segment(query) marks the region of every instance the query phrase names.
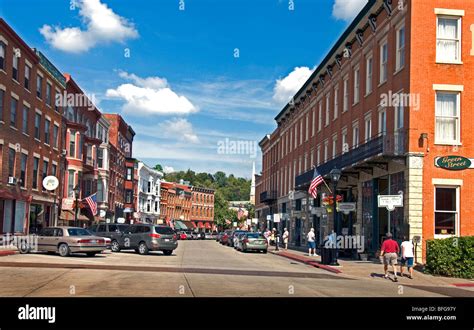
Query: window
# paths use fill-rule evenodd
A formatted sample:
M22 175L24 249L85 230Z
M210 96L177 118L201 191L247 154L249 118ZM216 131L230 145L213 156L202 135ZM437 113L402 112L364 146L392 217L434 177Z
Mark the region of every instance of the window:
M380 84L384 83L387 79L387 75L388 71L387 69L388 61L388 46L387 41L385 41L381 44L380 49Z
M74 193L73 191L74 189L74 183L75 171L73 170L69 170L68 173L68 195L69 197L73 197Z
M309 135L309 114L306 114L305 121L305 141L308 141Z
M344 92L343 99L343 112L347 111L348 109L349 91L349 81L347 75L344 79L343 86L343 94Z
M54 125L53 128L53 146L54 148L58 148L59 140L58 141L59 133L59 127L58 125Z
M34 158L33 169L33 173L32 188L34 189L38 189L38 180L39 162L39 158L35 157Z
M312 115L312 127L311 125L312 136L314 136L315 130L315 125L316 113L314 109L313 108Z
M436 107L435 114L436 118L435 135L435 143L455 144L460 143L460 93L446 92L436 92Z
M42 181L48 174L48 172L49 162L45 160L43 160L42 177ZM44 187L43 186L43 191L47 190Z
M354 71L354 104L358 103L360 98L360 69L358 68L357 67Z
M27 65L25 65L24 78L24 88L28 90L30 89L30 81L31 71L31 67Z
M39 140L40 138L40 128L41 118L41 114L37 113L35 113L35 122L34 137Z
M12 68L12 78L17 81L18 81L18 69L19 57L18 57L16 52L15 51L13 55Z
M27 162L28 157L27 155L22 153L21 156L20 181L20 183L21 187L25 188L26 186L26 180Z
M300 135L300 146L303 142L303 117L300 121L300 127L299 131Z
M444 187L437 186L435 189L435 235L456 235L456 228L458 220L458 188L454 187Z
M76 131L72 130L70 132L69 155L69 157L70 157L74 158L76 155Z
M23 107L22 118L22 132L26 134L28 134L28 125L29 109L28 107L24 105Z
M353 134L352 138L353 142L353 146L354 148L358 147L359 143L359 128L358 124L355 124L353 127Z
M133 179L133 168L129 167L127 167L126 180L128 181L132 181Z
M326 97L325 120L325 126L327 126L329 125L330 117L330 94L327 94Z
M1 89L0 90L0 121L3 121L4 119L4 109L5 95L5 91Z
M45 119L44 134L44 143L49 145L50 143L50 127L51 121L47 119Z
M8 167L8 175L12 177L16 176L15 175L15 163L16 153L15 149L11 148L9 148L9 152Z
M436 62L449 63L457 63L461 62L461 42L460 38L461 32L461 18L457 17L444 17L438 16L437 21L437 35L436 58Z
M370 117L367 117L365 120L365 141L367 141L371 138L372 132L372 122Z
M337 85L334 89L334 119L337 119L338 115L338 95L339 89Z
M396 71L398 71L404 67L405 63L405 27L403 26L397 30L396 35Z
M14 127L16 127L17 119L17 114L18 100L12 97L11 102L10 122L10 125Z
M42 83L43 79L38 73L37 78L37 84L36 93L37 97L41 99L42 97Z
M51 175L56 176L57 174L57 165L53 163L52 166L52 168Z
M344 153L350 150L349 149L347 142L347 129L344 129L342 132L342 153Z
M335 158L337 153L337 136L333 136L332 143L332 157Z
M46 86L46 104L50 106L51 106L51 89L52 87L50 83L47 83Z
M104 161L103 156L104 158L104 152L103 148L98 148L97 151L97 155L98 167L100 168L104 168ZM127 176L128 174L128 168L127 170Z
M324 162L327 162L328 158L328 142L329 144L328 140L325 140L324 145Z
M147 183L147 192L150 193L151 193L151 188L152 184L149 180Z
M401 130L404 126L404 105L401 101L399 105L395 107L395 129L396 131Z
M386 109L384 109L379 112L379 134L386 135L387 129L386 123L387 121L386 113Z
M372 91L373 85L372 87L373 75L373 58L372 56L368 56L366 60L366 95L370 94Z
M319 144L317 147L317 165L319 165L321 160L321 147Z
M322 126L322 101L319 102L318 117L318 133L321 130Z
M4 42L2 41L0 41L0 68L1 70L5 70L5 60L6 46Z

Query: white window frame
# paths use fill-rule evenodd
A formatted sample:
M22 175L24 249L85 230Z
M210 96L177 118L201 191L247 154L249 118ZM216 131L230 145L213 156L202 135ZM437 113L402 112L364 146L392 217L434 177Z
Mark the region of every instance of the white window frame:
M321 162L321 147L320 143L317 147L317 166L319 166Z
M324 142L324 162L325 164L328 160L328 148L329 142L327 138Z
M320 102L319 100L318 116L318 132L320 132L322 128L322 99Z
M449 64L462 64L462 16L454 15L450 15L446 13L444 14L438 14L436 18L436 63ZM448 60L440 58L438 51L438 26L440 18L443 19L457 20L457 29L458 33L457 46L457 51L459 58L452 60Z
M433 234L435 239L442 239L452 237L459 237L460 221L460 185L450 185L434 184L434 192L433 196L434 200L433 227ZM444 212L448 213L448 211L437 211L436 206L436 189L441 188L456 189L456 208L455 215L456 213L455 226L455 235L447 234L435 234L436 227L435 222L435 214L438 212Z
M370 115L365 117L365 126L364 135L365 139L364 140L365 142L369 141L372 135L372 119Z
M353 148L357 148L359 146L360 140L360 133L359 124L357 123L353 123L352 128L352 142ZM357 135L356 133L357 131Z
M365 94L366 96L370 94L373 90L373 63L374 63L372 54L371 54L366 57L366 92Z
M327 94L326 95L326 99L325 116L325 126L326 128L329 124L330 120L330 93L329 93Z
M305 117L305 141L308 141L309 137L309 113L307 113Z
M335 86L334 89L334 119L335 121L338 117L338 107L339 103L338 102L339 86Z
M360 102L360 67L358 66L356 66L353 71L354 75L353 77L354 79L354 90L353 103L354 105Z
M387 109L385 108L383 108L379 110L378 119L378 134L381 135L386 135L387 133ZM385 120L382 119L384 118Z
M311 130L312 134L311 136L313 137L315 133L316 129L315 131L315 123L316 115L316 111L317 110L313 109L312 114L312 123Z
M380 71L379 84L382 84L386 82L388 78L388 42L386 38L382 41L381 41L379 49L380 53ZM384 60L384 47L386 47L386 57Z
M332 140L332 158L334 159L336 157L337 151L337 135L333 135Z
M435 140L434 144L445 145L461 145L461 91L457 90L444 90L439 89L435 91ZM449 141L449 140L439 140L439 134L436 133L437 110L436 111L438 93L445 93L456 94L456 112L457 116L455 116L456 120L456 135L457 139Z
M403 69L405 65L406 57L406 31L405 24L401 24L396 30L396 68L395 73L396 73ZM404 39L404 44L400 46L400 33L403 29Z
M343 83L343 113L347 111L348 111L349 103L349 78L347 74L344 78Z
M341 152L342 154L346 152L350 149L347 143L347 127L342 130L341 136L342 136L341 142L342 140L341 148L342 152ZM345 145L347 144L347 150L345 150Z

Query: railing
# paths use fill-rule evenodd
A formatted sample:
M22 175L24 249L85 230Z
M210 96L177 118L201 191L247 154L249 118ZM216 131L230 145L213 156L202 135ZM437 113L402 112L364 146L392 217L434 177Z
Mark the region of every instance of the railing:
M337 156L323 164L318 166L318 172L323 176L327 175L332 169L336 168L341 169L352 165L368 158L374 157L380 154L387 156L401 156L406 153L407 147L406 130L400 130L391 134L380 134L361 145L354 147L350 150ZM295 178L295 187L300 187L308 184L312 179L314 172L313 168Z
M270 191L265 191L260 194L260 202L270 202L277 199L277 192L274 190Z

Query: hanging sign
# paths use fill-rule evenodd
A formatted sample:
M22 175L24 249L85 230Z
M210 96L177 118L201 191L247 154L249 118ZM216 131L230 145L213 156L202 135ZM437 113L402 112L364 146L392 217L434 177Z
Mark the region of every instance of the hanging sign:
M386 207L388 211L392 211L397 207L403 207L403 195L399 194L400 195L378 195L378 206L379 208L384 207Z
M439 157L435 158L435 165L438 167L443 168L449 170L463 170L469 168L471 168L472 163L471 159L461 156L445 156L443 157Z
M343 213L347 215L348 214L351 212L352 212L356 211L356 203L352 202L341 202L339 203L338 204L338 211Z

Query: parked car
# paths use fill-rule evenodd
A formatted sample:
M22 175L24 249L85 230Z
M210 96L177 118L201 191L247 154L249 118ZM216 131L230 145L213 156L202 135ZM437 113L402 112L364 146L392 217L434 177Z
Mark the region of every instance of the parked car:
M151 251L161 251L166 255L171 255L173 250L178 247L177 236L171 227L158 225L146 224L135 224L128 227L119 239L112 241L112 252L118 252L123 249L133 249L138 253L144 255L148 254Z
M218 234L216 233L218 232L209 232L205 234L205 239L215 240Z
M187 236L186 232L182 231L176 231L175 233L176 235L178 240L187 240L188 238L188 234Z
M243 232L236 234L234 237L234 249L239 250L241 250L241 237L246 234L245 233L241 233Z
M223 234L223 232L219 232L216 236L216 242L220 242L221 238Z
M235 241L236 236L242 233L248 232L245 230L236 230L231 232L233 233L229 236L228 241L228 246L234 247Z
M111 248L111 242L121 236L121 235L130 225L126 224L104 223L101 223L90 226L87 230L93 235L106 238L107 248Z
M238 236L238 241L236 244L238 248L237 249L243 252L254 251L261 251L266 254L268 250L268 243L264 236L260 233L245 233Z
M98 253L100 253L106 249L106 242L104 238L92 235L89 231L83 228L63 226L56 227L48 227L41 230L37 236L38 240L37 250L39 251L59 253L60 256L65 257L69 256L72 253L84 253L88 256L94 256ZM20 253L29 253L34 247L21 244L19 248Z
M225 230L221 236L220 241L220 243L224 245L228 245L228 239L232 231L230 230L226 230L226 232Z

